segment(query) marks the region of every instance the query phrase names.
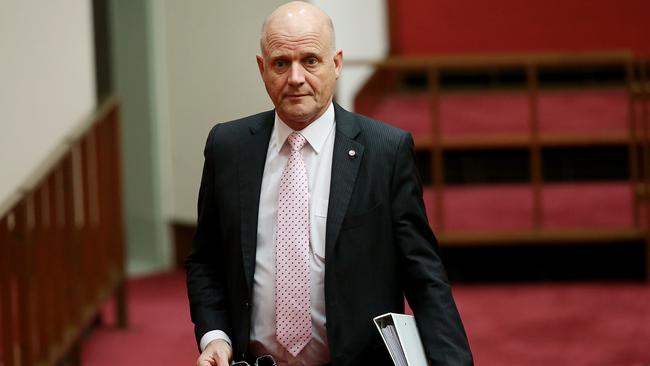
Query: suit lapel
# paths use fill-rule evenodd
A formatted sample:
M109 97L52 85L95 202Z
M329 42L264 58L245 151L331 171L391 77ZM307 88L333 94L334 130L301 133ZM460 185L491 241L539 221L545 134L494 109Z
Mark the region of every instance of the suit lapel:
M249 133L242 142L240 152L238 165L239 169L240 187L241 231L241 245L243 265L246 280L250 294L252 287L257 241L257 226L261 185L269 140L271 135L274 118L274 112L270 111L256 123L249 127Z
M334 145L327 221L326 228L326 258L330 257L333 253L343 219L345 216L354 186L359 168L363 159L364 145L355 140L360 131L353 114L349 113L335 103L336 134Z

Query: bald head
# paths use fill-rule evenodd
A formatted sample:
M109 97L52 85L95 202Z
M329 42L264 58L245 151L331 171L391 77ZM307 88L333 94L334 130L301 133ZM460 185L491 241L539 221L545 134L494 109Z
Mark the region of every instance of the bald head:
M336 51L335 40L335 33L333 23L330 17L321 9L309 3L301 1L293 1L280 6L266 18L262 26L260 41L261 52L264 53L267 45L267 41L269 33L273 33L279 30L286 30L290 31L301 28L305 28L305 24L309 24L311 28L320 33L328 44L328 46L332 51Z
M276 108L276 113L285 124L294 130L301 130L319 118L332 104L336 83L341 71L343 61L342 50L335 49L332 21L326 13L309 3L295 1L283 5L270 14L264 23L261 34L261 54L256 57L259 70L268 93Z

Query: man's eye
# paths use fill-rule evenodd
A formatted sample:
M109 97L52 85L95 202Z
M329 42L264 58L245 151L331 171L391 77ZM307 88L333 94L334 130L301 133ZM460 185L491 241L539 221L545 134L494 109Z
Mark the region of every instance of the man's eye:
M276 60L274 63L275 67L278 68L283 68L287 66L287 62L283 60Z
M318 59L317 59L314 57L310 57L306 59L305 62L308 65L316 65L318 63Z

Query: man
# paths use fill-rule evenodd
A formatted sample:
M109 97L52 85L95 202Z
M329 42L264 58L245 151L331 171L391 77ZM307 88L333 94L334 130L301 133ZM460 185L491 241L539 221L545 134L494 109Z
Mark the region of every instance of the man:
M407 133L342 109L332 102L335 86L342 67L342 51L335 48L333 24L323 11L305 2L291 2L276 9L265 21L261 35L261 55L256 57L259 70L275 110L214 126L209 135L204 152L205 160L198 205L198 226L191 253L186 262L191 313L200 350L199 366L227 366L233 360L251 360L270 353L281 365L391 365L390 358L371 319L386 312L403 312L404 293L413 309L430 364L441 365L472 365L469 347L424 210L421 187L414 162L412 138Z

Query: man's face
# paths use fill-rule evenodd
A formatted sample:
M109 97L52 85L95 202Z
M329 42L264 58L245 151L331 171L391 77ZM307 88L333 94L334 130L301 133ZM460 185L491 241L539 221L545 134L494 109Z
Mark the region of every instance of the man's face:
M258 66L267 91L281 119L290 127L295 130L301 130L323 114L331 102L334 93L336 81L340 73L342 65L342 54L341 50L333 51L329 29L323 26L318 26L311 22L305 22L285 23L275 22L267 26L266 35L263 40L263 46L262 55L257 57Z

